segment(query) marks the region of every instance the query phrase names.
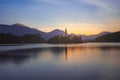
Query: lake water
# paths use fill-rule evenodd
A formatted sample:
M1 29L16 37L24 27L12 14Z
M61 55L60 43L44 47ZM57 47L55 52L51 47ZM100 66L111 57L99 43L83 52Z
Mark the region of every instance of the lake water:
M0 80L120 80L120 43L84 43L82 44L53 44L29 44L9 45L4 45L0 46Z

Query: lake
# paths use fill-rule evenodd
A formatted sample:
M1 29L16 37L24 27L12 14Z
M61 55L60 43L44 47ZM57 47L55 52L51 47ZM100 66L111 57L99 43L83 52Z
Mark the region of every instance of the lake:
M0 80L120 80L120 43L84 43L80 44L23 44L5 45L1 45L0 48Z

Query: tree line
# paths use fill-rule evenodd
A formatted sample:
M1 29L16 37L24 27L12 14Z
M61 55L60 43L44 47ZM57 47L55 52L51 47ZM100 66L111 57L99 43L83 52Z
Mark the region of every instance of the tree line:
M45 42L45 39L43 38L38 34L29 34L22 36L15 36L11 34L7 33L8 34L2 33L0 33L0 44L7 44L20 43L40 43Z
M43 38L42 38L40 34L29 34L22 36L15 36L11 34L7 33L0 33L0 44L9 44L24 43L81 43L82 41L81 37L80 36L72 35L74 36L66 35L68 36L63 35L59 35L49 38L51 39L46 40Z

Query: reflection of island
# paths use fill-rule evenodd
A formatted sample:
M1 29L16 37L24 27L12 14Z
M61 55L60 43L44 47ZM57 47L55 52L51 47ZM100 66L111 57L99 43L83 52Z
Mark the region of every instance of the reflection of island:
M67 56L68 53L66 45L65 46L65 59L67 62L67 58L68 54Z
M42 48L32 49L20 50L8 51L4 52L0 52L0 63L7 63L11 62L17 64L21 64L26 62L30 60L31 58L32 60L39 59L43 59L43 57L45 61L46 59L47 61L48 57L52 59L53 61L54 59L59 61L60 60L65 60L65 62L71 61L73 62L79 58L79 59L83 59L81 61L85 58L88 57L89 59L89 55L94 55L95 52L96 54L96 50L98 55L100 52L100 55L103 56L101 53L103 53L100 51L106 51L106 55L107 53L107 51L112 50L119 50L120 48L119 46L114 47L110 46L106 46L92 47L71 47L66 45L62 47L50 47Z

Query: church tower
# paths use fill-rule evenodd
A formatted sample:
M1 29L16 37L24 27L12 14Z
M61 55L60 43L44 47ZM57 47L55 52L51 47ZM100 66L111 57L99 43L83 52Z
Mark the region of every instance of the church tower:
M65 36L67 36L67 28L65 28Z

